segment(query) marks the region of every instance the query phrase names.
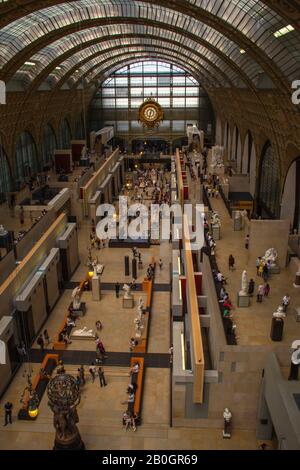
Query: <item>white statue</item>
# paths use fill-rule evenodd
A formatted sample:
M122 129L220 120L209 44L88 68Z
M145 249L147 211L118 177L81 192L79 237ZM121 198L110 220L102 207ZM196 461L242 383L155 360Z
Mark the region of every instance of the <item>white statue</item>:
M92 329L88 330L87 327L83 327L85 328L77 330L72 334L72 336L89 337L93 338L95 337L94 333Z
M141 335L142 329L144 328L142 324L142 320L138 318L137 317L134 321L135 325L136 335L136 337L140 337Z
M220 218L218 212L213 212L212 217L212 225L216 225L220 226L221 224Z
M72 294L73 304L73 308L74 310L78 310L79 309L81 304L80 299L80 295L81 291L80 287L76 287L73 291Z
M282 319L286 317L286 312L285 314L284 307L282 305L278 305L280 306L276 309L278 310L273 313L273 318L282 318Z
M131 299L132 297L131 291L131 287L127 284L124 284L123 289L125 293L124 295L124 299Z
M278 259L278 254L275 248L271 248L267 250L263 258L264 261L266 262L270 261L272 266L276 264L277 257Z
M139 317L137 318L141 318L143 313L144 305L144 301L141 296L139 299L138 309L138 313Z
M242 295L247 295L248 293L248 277L247 272L245 269L242 274L241 292L239 293Z

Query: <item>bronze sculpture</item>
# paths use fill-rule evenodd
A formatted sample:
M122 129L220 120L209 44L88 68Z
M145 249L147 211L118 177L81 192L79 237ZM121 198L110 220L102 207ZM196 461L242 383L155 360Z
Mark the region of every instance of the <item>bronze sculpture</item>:
M49 383L47 388L48 400L49 398L48 404L54 414L54 421L53 421L56 432L54 450L84 450L85 447L76 424L79 422L77 407L80 402L80 390L74 377L70 375L62 373L53 378Z

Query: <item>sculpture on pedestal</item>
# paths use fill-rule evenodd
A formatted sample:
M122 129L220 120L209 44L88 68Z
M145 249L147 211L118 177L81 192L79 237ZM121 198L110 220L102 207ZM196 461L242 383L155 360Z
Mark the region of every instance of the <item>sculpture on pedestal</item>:
M211 221L212 225L222 226L221 225L221 223L220 218L218 212L213 212Z
M248 295L248 277L247 272L245 269L242 274L242 278L241 287L240 295Z
M84 329L80 329L73 332L75 333L72 333L72 336L87 337L93 338L94 340L95 334L92 329L88 330L87 327L82 328Z
M124 295L124 299L130 299L132 298L131 289L130 285L126 284L124 284L123 289L125 293Z
M297 340L293 342L291 347L293 351L291 358L291 363L290 374L288 380L298 380L298 375L300 363L300 340Z
M279 305L277 309L273 314L273 317L276 318L280 318L282 319L286 317L286 312L285 314L284 307L281 305Z
M77 407L80 402L80 390L75 378L73 376L65 374L60 374L51 379L47 387L48 400L48 404L54 415L54 421L53 421L56 432L54 450L84 450L85 447L78 430L77 425L79 421L77 411Z
M276 266L276 261L278 257L278 254L275 248L271 248L267 250L263 258L263 259L266 263L270 262L271 266Z
M81 302L80 299L80 294L81 292L80 287L76 287L73 291L72 293L73 309L76 310L80 309Z
M223 438L231 438L231 427L232 415L231 411L227 408L226 407L223 413L224 423Z

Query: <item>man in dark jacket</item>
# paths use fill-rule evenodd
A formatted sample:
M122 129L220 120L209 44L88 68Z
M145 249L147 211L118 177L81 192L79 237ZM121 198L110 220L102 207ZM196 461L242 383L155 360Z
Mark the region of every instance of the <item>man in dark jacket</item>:
M12 424L12 413L13 405L10 401L6 402L4 406L5 414L5 422L4 426L6 426L8 423Z

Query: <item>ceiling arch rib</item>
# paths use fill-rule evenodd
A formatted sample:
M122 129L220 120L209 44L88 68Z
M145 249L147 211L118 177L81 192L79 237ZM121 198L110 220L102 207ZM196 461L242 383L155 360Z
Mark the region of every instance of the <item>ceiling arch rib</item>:
M134 37L130 38L122 37L112 39L101 44L101 48L97 43L87 49L70 56L65 62L60 63L61 71L52 70L52 72L56 77L60 86L70 78L76 79L83 74L90 61L95 58L102 60L108 49L111 52L122 49L129 45L144 48L154 46L162 48L168 51L172 51L176 53L177 57L184 57L186 61L196 73L200 73L202 76L207 75L214 81L216 86L220 84L224 86L232 85L231 79L220 70L212 63L203 59L191 49L181 47L180 43L174 43L171 41L160 41L154 38L144 37L141 44L141 38Z
M64 65L63 61L73 55L80 58L80 52L86 54L86 49L105 42L113 41L117 38L124 38L124 39L137 37L144 41L145 37L152 40L158 40L174 44L176 46L185 47L185 49L191 51L213 67L225 78L229 81L236 83L242 80L245 84L245 79L230 65L219 56L209 49L198 45L195 41L163 29L153 28L147 28L147 34L141 34L141 28L137 25L116 25L114 28L114 34L112 35L108 27L96 28L92 31L85 31L81 34L75 33L46 47L36 54L31 58L32 62L36 64L35 67L27 68L26 71L32 81L37 80L37 83L45 79L49 72L59 65ZM26 66L22 66L18 71L24 73ZM67 66L65 70L69 70Z
M175 65L179 60L182 67L187 64L185 57L182 55L177 55L173 50L162 47L157 47L149 46L149 48L142 48L138 45L118 49L113 49L101 56L101 61L97 58L92 59L82 68L80 76L76 77L75 80L74 86L77 86L82 79L88 79L88 81L92 81L95 79L95 75L99 75L102 69L107 67L109 64L114 66L114 60L120 57L124 54L127 54L129 58L131 53L135 55L141 53L154 55L158 52L162 58L164 56L172 60ZM207 71L207 75L204 76L198 68L197 70L197 63L194 63L193 59L189 59L189 70L192 71L192 75L196 77L204 86L210 86L213 80L216 80L215 86L220 86L220 84L215 77L210 76L210 72Z
M299 27L300 15L295 2L287 2L278 3L273 0L217 0L213 1L201 0L151 0L151 9L155 3L161 7L168 8L183 14L189 15L208 24L212 25L215 29L225 33L228 38L232 37L242 47L246 46L251 52L255 45L259 46L255 52L264 51L265 58L271 57L280 69L291 79L299 74L299 64L295 54L295 42L290 36L278 42L273 33L277 30L286 25L286 20L294 22L295 28ZM9 6L2 7L3 15L0 21L1 27L16 22L23 16L32 17L39 15L44 19L43 14L50 15L52 11L67 11L65 2L58 0L47 0L42 2L35 0L27 0L25 9L17 2L11 1ZM127 10L134 3L141 8L148 7L148 2L134 2L121 2ZM84 1L85 7L88 3L92 9L98 5L97 0ZM82 1L68 2L70 8L81 7ZM118 2L105 0L101 2L115 8ZM299 58L299 31L295 31L293 35L298 37L297 52ZM265 59L261 54L262 64Z
M117 15L121 15L123 22L134 18L142 24L147 20L151 23L155 22L163 28L168 25L175 31L182 33L189 30L196 38L204 38L241 67L247 75L251 75L249 71L249 65L254 66L249 57L242 57L239 46L219 32L208 26L186 15L181 15L173 10L158 9L154 6L150 8L142 2L138 2L139 8L136 4L118 3L114 4L114 15L110 17L112 8L109 1L100 5L92 4L92 0L89 7L84 8L81 2L71 2L60 6L42 10L35 15L28 16L22 20L22 26L17 21L9 25L9 35L11 42L5 40L5 30L0 31L0 39L4 45L2 60L4 64L3 71L12 73L13 67L12 63L6 63L10 59L17 53L16 62L23 63L25 58L29 58L28 54L31 54L32 48L40 49L42 45L66 34L72 30L90 26L104 18L113 22L119 21ZM256 73L262 73L262 68L256 63ZM74 8L74 4L83 8ZM79 21L74 24L74 19ZM41 22L37 25L37 20ZM56 16L59 11L60 15Z

